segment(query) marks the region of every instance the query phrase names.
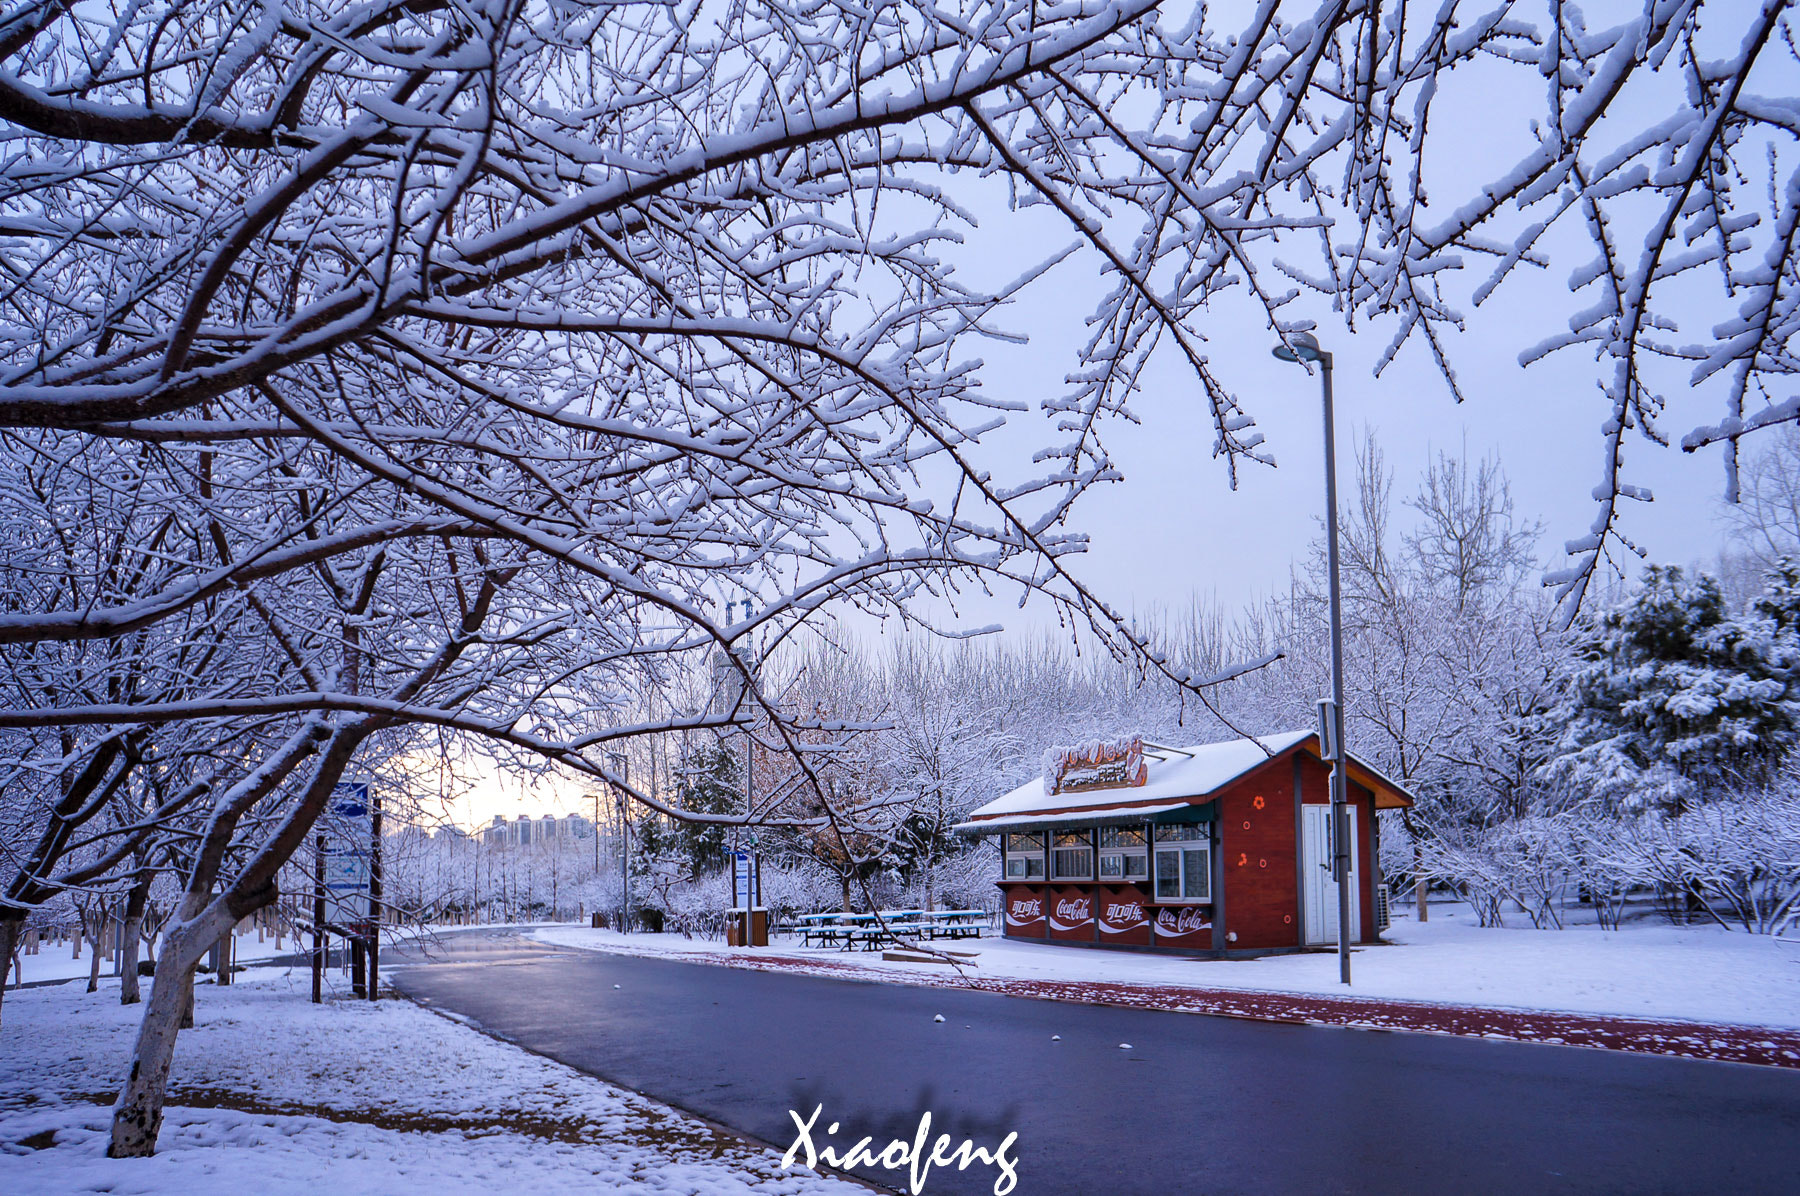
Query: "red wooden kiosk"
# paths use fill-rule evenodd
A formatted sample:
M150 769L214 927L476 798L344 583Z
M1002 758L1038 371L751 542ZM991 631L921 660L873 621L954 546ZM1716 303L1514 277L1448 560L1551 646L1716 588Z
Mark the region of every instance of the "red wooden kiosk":
M1257 955L1337 944L1337 898L1330 872L1329 766L1319 758L1316 733L1307 731L1181 748L1164 747L1135 738L1047 752L1044 775L977 809L957 829L966 834L1000 838L1005 935L1071 945L1222 956ZM1387 921L1377 865L1377 810L1411 806L1410 794L1353 755L1348 762L1348 793L1354 850L1351 942L1373 942Z

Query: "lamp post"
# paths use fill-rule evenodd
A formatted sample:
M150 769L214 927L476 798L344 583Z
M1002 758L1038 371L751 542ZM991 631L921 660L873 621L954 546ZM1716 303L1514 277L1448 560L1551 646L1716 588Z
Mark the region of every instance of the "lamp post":
M629 934L631 906L629 867L629 824L627 816L628 798L625 788L629 783L629 759L621 752L608 752L608 762L620 775L620 782L614 785L620 829L621 855L622 905L619 932Z
M1332 357L1309 332L1297 332L1271 351L1278 360L1310 366L1316 362L1321 371L1327 523L1327 553L1332 695L1330 709L1321 720L1321 733L1329 727L1331 742L1320 747L1330 760L1330 813L1333 849L1332 868L1338 891L1337 936L1341 983L1351 984L1349 932L1350 912L1350 846L1348 830L1346 779L1346 749L1343 720L1344 696L1339 568L1339 535L1336 492L1332 376Z

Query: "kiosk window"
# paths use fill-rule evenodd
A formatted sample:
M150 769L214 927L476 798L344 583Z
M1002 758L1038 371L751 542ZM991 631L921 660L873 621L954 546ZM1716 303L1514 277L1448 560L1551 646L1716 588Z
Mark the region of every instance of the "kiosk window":
M1108 827L1100 829L1098 865L1100 878L1104 880L1119 880L1148 879L1147 835L1143 827Z
M1043 879L1045 875L1045 835L1041 832L1009 833L1004 836L1005 876L1009 879Z
M1088 831L1073 832L1057 832L1054 836L1052 851L1052 879L1078 879L1091 880L1094 876L1094 852L1092 832Z
M1159 901L1204 901L1210 899L1210 847L1205 826L1196 825L1173 825L1157 827L1155 855L1156 879L1156 896Z

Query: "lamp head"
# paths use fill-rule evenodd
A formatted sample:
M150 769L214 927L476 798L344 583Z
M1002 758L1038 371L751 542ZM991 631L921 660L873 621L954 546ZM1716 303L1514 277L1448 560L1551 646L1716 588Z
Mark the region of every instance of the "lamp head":
M1291 334L1288 339L1288 343L1276 346L1272 351L1272 355L1282 361L1296 363L1322 360L1327 356L1314 335L1304 331Z

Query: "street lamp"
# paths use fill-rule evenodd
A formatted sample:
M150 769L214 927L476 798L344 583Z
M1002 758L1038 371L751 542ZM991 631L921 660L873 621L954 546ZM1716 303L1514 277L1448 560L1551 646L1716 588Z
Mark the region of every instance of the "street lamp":
M630 865L628 808L630 800L626 788L629 784L629 759L623 752L607 752L608 765L620 777L613 785L620 830L622 899L620 933L630 933L631 901L629 869Z
M1271 351L1278 360L1308 366L1317 363L1321 370L1327 522L1327 552L1332 695L1329 711L1321 711L1321 724L1322 752L1330 761L1330 813L1333 847L1332 867L1338 890L1337 933L1341 983L1351 984L1349 933L1350 911L1350 850L1347 809L1345 740L1343 720L1344 696L1339 570L1339 536L1336 492L1332 378L1333 358L1309 332L1296 332Z

